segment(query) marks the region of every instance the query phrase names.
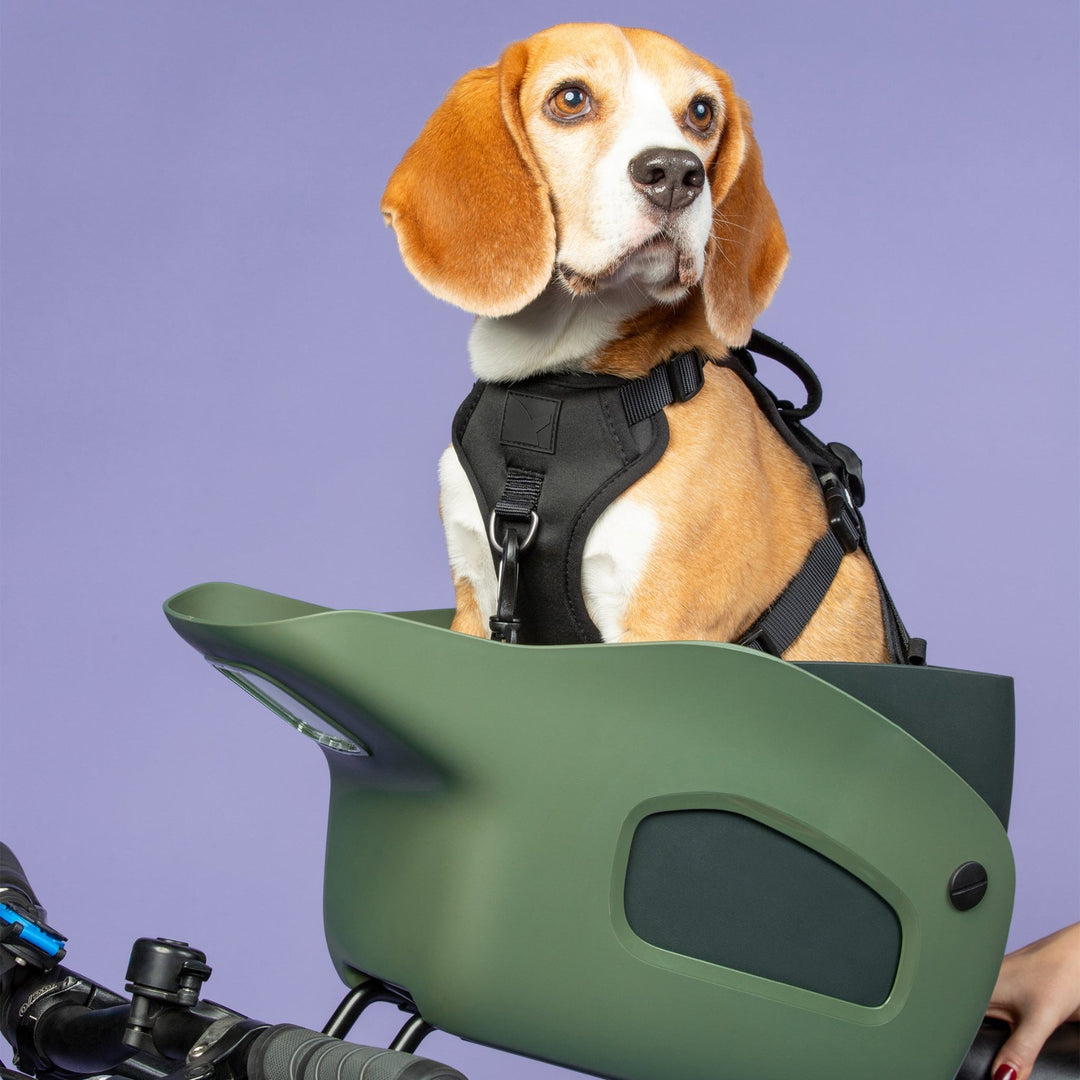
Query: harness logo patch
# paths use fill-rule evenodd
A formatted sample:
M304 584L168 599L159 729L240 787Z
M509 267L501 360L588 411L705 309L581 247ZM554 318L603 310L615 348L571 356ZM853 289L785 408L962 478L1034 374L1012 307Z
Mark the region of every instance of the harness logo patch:
M503 445L511 445L550 454L555 452L558 418L561 404L559 400L510 391L505 400L500 438Z

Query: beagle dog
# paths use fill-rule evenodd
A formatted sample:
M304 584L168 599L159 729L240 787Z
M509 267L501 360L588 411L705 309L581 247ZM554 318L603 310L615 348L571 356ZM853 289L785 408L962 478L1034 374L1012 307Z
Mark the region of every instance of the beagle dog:
M768 191L748 109L725 72L658 32L596 24L559 25L509 46L495 65L471 71L453 86L390 178L381 206L409 270L432 294L477 315L469 342L472 370L481 381L504 384L555 373L585 373L636 379L686 349L718 361L748 342L754 321L770 301L788 261L784 232ZM782 592L828 527L820 485L761 411L741 378L728 367L706 363L700 393L668 411L669 443L659 462L605 508L586 536L580 582L589 613L604 641L736 640ZM784 657L878 662L888 659L875 570L861 549L845 555L824 600ZM486 527L464 468L451 447L440 461L441 508L458 603L453 629L484 637L496 605L497 579Z

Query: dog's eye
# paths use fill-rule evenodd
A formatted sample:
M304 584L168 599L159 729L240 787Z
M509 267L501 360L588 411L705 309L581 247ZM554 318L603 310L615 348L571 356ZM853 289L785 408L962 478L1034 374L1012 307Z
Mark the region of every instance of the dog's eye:
M588 92L582 87L575 85L561 87L552 93L548 100L548 107L552 116L556 119L563 120L575 120L591 112L591 102Z
M712 126L715 114L714 106L707 100L700 98L692 101L687 110L686 117L688 124L695 130L702 133L708 132Z

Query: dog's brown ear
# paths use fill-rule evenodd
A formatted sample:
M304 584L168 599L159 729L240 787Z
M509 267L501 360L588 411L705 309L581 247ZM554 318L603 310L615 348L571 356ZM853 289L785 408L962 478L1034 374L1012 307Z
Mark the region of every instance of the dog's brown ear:
M754 321L770 302L788 261L788 248L777 210L765 185L760 152L752 132L748 107L734 92L726 74L717 72L725 93L727 113L720 146L709 172L713 203L713 222L705 257L705 270L702 284L707 318L712 331L726 344L735 348L748 342Z
M555 224L548 189L536 164L524 130L519 98L527 60L527 46L520 42L508 48L497 65L472 71L457 81L391 176L380 206L386 221L394 228L404 262L421 284L436 296L478 315L499 316L515 313L539 295L550 282L556 254Z

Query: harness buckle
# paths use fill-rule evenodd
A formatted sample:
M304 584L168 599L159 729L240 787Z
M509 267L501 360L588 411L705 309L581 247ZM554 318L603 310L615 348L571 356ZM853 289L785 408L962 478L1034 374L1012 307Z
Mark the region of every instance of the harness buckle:
M862 472L863 468L862 462L856 452L846 445L838 442L832 442L827 445L828 450L839 459L843 469L843 481L850 495L854 506L861 507L865 500L865 489Z
M678 355L663 365L671 391L673 402L686 402L698 394L704 385L703 363L698 354L692 350Z
M858 549L861 539L861 533L852 495L836 474L831 472L819 476L830 529L847 555Z

